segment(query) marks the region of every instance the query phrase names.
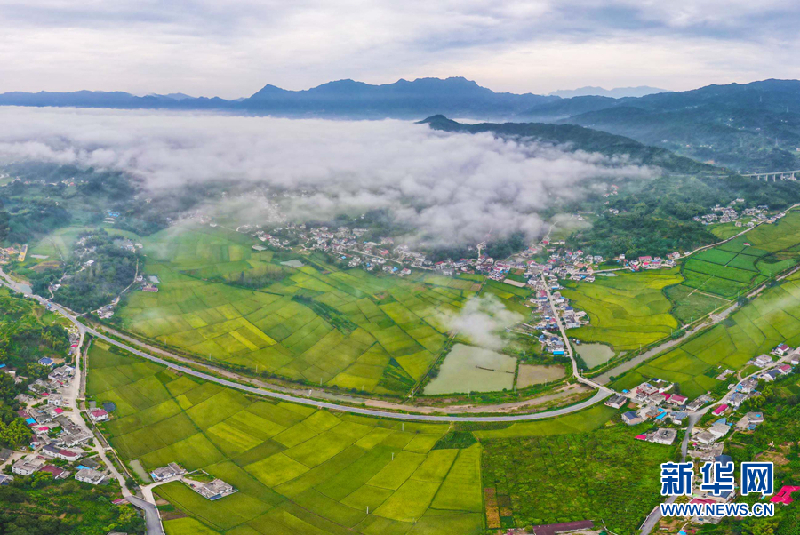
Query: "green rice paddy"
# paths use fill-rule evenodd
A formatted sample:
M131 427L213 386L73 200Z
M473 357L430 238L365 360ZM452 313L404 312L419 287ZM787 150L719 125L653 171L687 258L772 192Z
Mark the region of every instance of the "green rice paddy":
M482 443L451 444L441 439L453 429L450 425L393 421L325 411L302 405L268 401L172 371L164 367L110 348L95 340L89 352L87 396L99 402L113 401L118 405L112 419L102 425L105 434L124 462L138 461L147 472L173 461L190 470L202 470L235 486L237 492L220 500L208 501L178 481L155 487L155 492L185 516L164 522L167 535L241 535L315 533L344 534L349 533L415 535L484 534L487 514L493 514L485 505L481 463L491 467L495 462L484 455ZM601 405L556 419L491 425L472 434L480 441L491 439L496 445L530 436L587 434L606 425L617 412ZM550 474L549 481L560 482L558 474ZM574 482L567 477L560 483L569 485Z
M169 229L143 240L148 257L147 274L159 277L158 293L134 292L119 313L126 329L211 360L300 381L376 393L405 393L422 377L442 349L447 335L439 320L443 314L457 312L468 297L473 296L480 287L480 282L428 275L405 278L369 274L361 269L341 270L326 263L323 256L294 254L306 265L297 269L280 264L288 258L275 258L271 251L253 252L250 237L230 231L200 227L189 229ZM260 277L273 282L251 290L238 282Z
M158 365L110 351L95 341L90 352L90 370L86 393L98 401L114 401L118 408L104 430L121 457L128 462L137 458L148 471L174 461L189 470L201 469L237 487L237 492L218 501L208 501L178 481L155 488L158 495L189 516L165 522L167 534L212 534L381 533L416 534L482 533L484 525L480 475L481 445L475 444L466 449L432 449L450 426L381 420L323 411L300 405L263 401L214 384L179 375Z
M682 279L677 269L636 272L618 271L616 277L598 277L594 283L575 284L563 290L562 295L570 300L573 306L588 313L591 324L569 331L569 335L583 341L604 343L618 351L635 349L670 335L678 326L678 321L669 313L673 303L661 292L665 287L680 283Z
M723 298L734 299L752 286L760 284L775 274L795 265L798 259L797 249L800 244L800 212L793 211L774 224L763 224L747 233L724 244L691 256L683 265L683 273L686 278L684 285Z
M632 370L611 385L615 389L629 388L648 378L661 378L679 383L682 393L690 397L695 397L717 386L719 382L714 378L725 368L740 370L748 360L761 353L768 353L773 348L784 341L793 346L800 345L800 281L793 275L778 286L766 290L763 294L732 314L728 319L709 330L682 343L666 353Z

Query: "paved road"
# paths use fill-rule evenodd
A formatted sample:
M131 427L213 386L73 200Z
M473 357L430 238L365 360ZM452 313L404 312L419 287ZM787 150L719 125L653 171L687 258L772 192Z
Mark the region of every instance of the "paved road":
M144 511L146 520L147 530L147 535L164 535L164 530L160 519L158 510L155 505L135 496L128 496L126 499L134 506Z
M547 295L549 304L554 315L565 347L565 351L571 360L572 370L573 377L580 382L609 395L613 394L614 391L591 380L583 377L580 373L577 363L574 357L571 345L567 336L565 328L557 311L556 305L548 283L543 273L540 276Z
M735 389L731 389L717 402L713 402L702 409L698 411L688 413L688 424L681 447L682 459L685 463L689 443L694 425L713 407L729 402L731 397L735 393ZM661 519L660 507L656 507L649 515L640 529L640 535L648 535ZM794 356L790 353L767 367L760 369L741 379L737 382L743 381L753 376L758 375L775 368L789 361ZM673 503L678 496L670 496L664 503Z
M274 398L284 401L317 407L335 411L346 412L392 419L437 422L510 422L545 419L563 415L578 411L591 406L610 396L612 392L606 389L601 389L591 398L575 405L554 410L522 415L488 416L477 416L473 417L419 414L409 414L348 406L330 402L317 401L306 398L245 385L179 365L130 347L91 328L86 328L87 332L98 338L148 360L166 366L178 372L190 375L228 387L254 394Z
M234 381L218 377L170 362L139 350L110 337L77 321L75 314L56 303L50 302L38 296L30 294L29 297L38 301L44 305L50 304L52 310L57 311L78 326L82 334L87 333L150 361L166 366L174 370L225 386L254 394L335 411L355 413L370 416L412 421L447 422L507 422L537 420L551 418L576 412L592 406L610 396L614 392L602 386L592 398L564 408L530 414L495 416L459 416L403 413L384 410L355 407L332 402L318 401L291 394L276 392L262 388L244 385ZM19 285L12 280L0 269L0 276L4 278L3 284L15 291L21 292ZM580 376L576 364L573 359L573 372L580 381L591 386L598 387L593 382ZM168 354L162 350L161 354Z

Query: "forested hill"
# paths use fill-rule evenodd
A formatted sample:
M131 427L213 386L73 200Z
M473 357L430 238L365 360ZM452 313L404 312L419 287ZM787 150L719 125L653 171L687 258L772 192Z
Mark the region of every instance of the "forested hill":
M710 85L692 91L657 93L638 98L613 99L600 97L580 97L541 104L519 115L519 119L576 124L632 138L643 143L668 149L701 161L708 161L743 172L800 170L800 80L773 80L743 84Z
M687 157L678 156L666 149L649 146L626 137L571 124L517 123L494 124L490 123L476 124L462 124L441 115L425 118L420 124L427 124L430 128L441 131L473 133L490 132L500 136L526 138L567 145L574 150L583 150L589 152L595 152L608 156L628 155L633 161L648 165L658 166L667 171L688 174L725 174L723 170L714 166L700 163Z

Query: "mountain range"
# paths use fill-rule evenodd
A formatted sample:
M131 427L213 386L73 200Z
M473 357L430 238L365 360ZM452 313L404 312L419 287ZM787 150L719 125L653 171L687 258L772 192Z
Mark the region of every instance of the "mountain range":
M655 93L667 92L666 90L648 86L625 87L615 88L608 90L598 86L587 86L572 90L560 90L549 93L549 95L564 98L569 98L583 96L600 96L613 98L640 97Z
M283 116L317 116L337 118L418 118L437 113L443 113L454 116L479 117L507 117L555 100L560 97L536 95L531 93L522 94L495 92L463 77L421 78L411 81L401 79L394 83L377 85L349 80L333 81L304 91L291 91L269 84L247 98L236 100L203 97L195 98L180 93L165 95L152 94L141 97L126 92L97 92L83 91L67 93L45 92L32 93L10 92L0 94L0 105L123 108L218 109Z
M800 169L800 81L772 79L745 84L711 85L685 92L662 92L619 98L601 95L587 95L564 98L554 95L519 94L493 91L463 77L421 78L410 81L401 79L391 84L368 84L351 80L333 81L304 91L291 91L269 84L247 98L232 100L190 96L178 92L166 95L152 94L142 97L123 92L9 92L0 94L0 105L112 108L208 110L215 109L236 113L298 117L320 117L340 119L417 119L438 114L458 118L522 122L574 124L623 136L648 145L667 149L680 155L742 171L784 171ZM577 92L600 92L593 88L583 88ZM644 91L652 88L642 87L632 89Z

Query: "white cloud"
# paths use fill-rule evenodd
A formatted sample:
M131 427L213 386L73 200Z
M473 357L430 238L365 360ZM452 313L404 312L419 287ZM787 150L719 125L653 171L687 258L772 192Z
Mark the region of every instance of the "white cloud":
M143 179L152 190L212 180L255 181L297 192L308 189L306 196L295 196L285 208L291 215L318 218L346 211L360 212L375 208L389 208L396 218L436 241L450 243L481 240L519 230L534 234L542 225L539 213L559 201L583 195L585 182L596 177L640 178L653 176L656 171L618 158L610 159L597 154L570 152L549 145L497 139L489 134L448 134L430 130L427 126L394 120L353 122L321 120L300 120L220 115L160 114L141 112L52 109L0 108L0 157L7 160L34 159L125 171Z
M458 313L453 313L441 316L441 321L449 331L456 331L467 336L470 342L481 347L492 349L500 349L506 344L500 335L504 330L524 320L522 315L507 309L497 297L491 294L470 298Z
M388 83L402 77L466 75L495 90L547 92L579 85L653 85L679 90L706 84L792 76L800 66L797 54L800 7L790 0L747 1L743 0L677 1L592 0L492 2L488 0L453 1L305 0L300 2L191 0L179 2L117 0L113 2L53 0L0 0L0 25L5 39L0 40L0 91L79 90L126 90L140 93L177 91L229 98L246 97L268 82L290 89L304 89L333 79L354 78L373 83ZM742 51L760 62L739 62ZM660 76L657 67L669 68ZM494 56L507 59L498 64Z

